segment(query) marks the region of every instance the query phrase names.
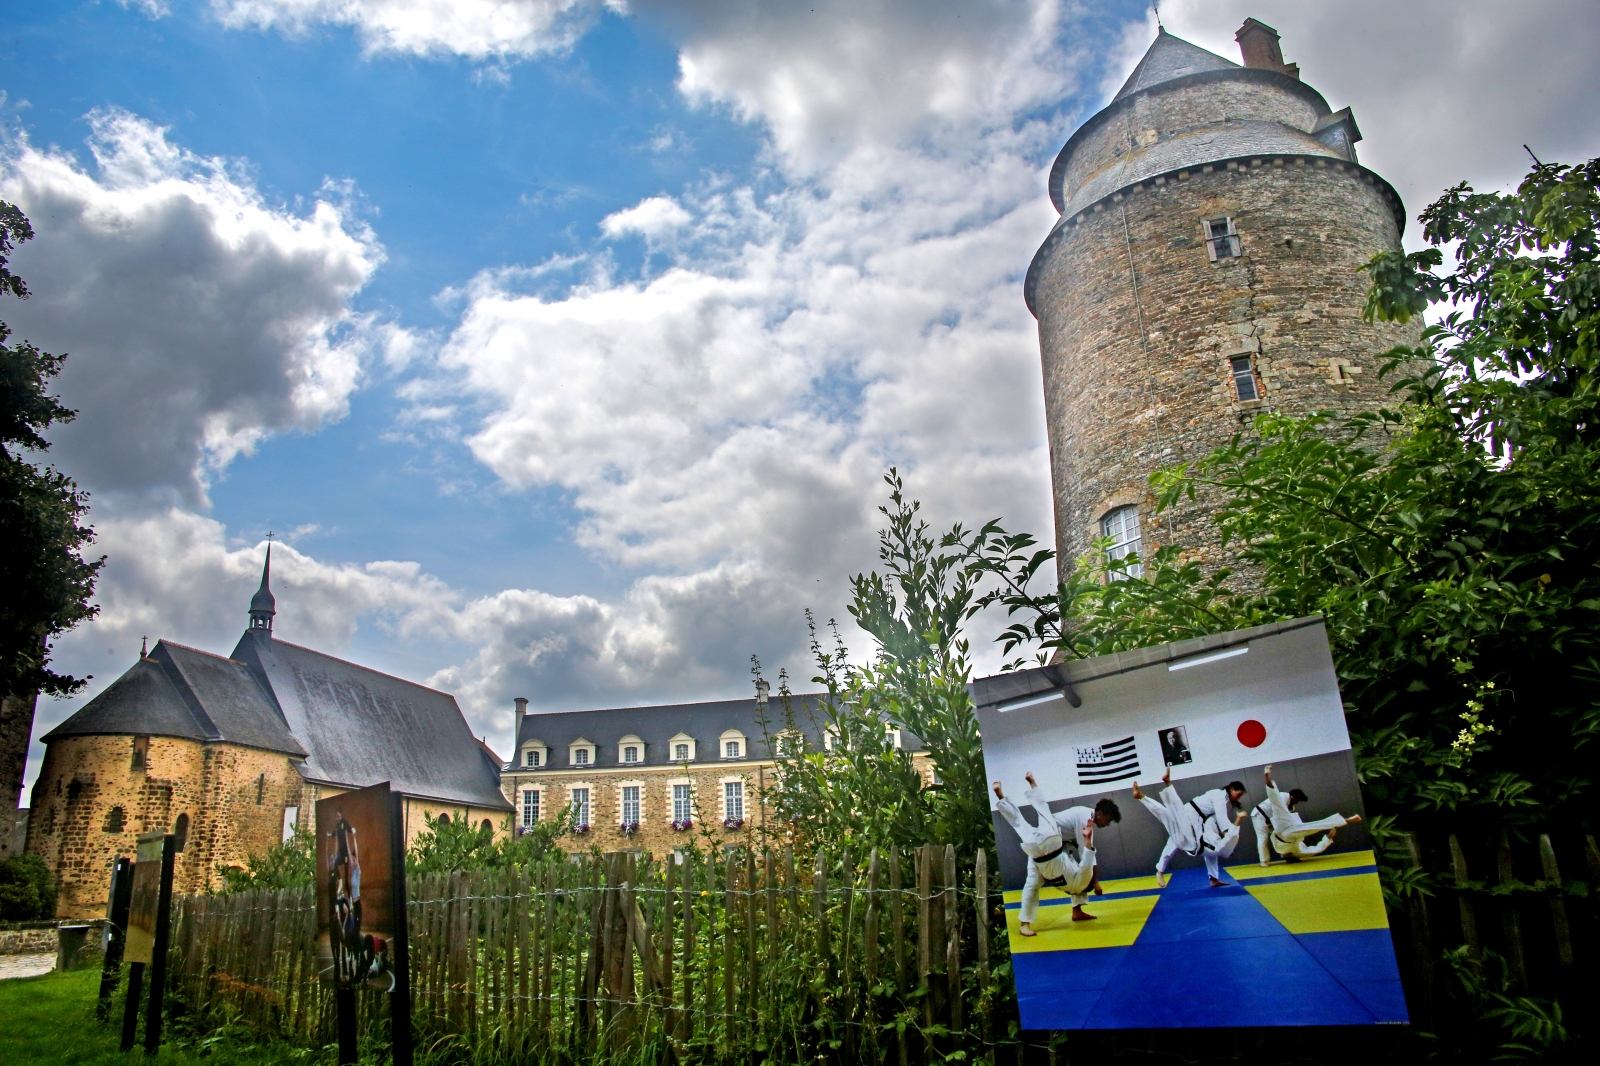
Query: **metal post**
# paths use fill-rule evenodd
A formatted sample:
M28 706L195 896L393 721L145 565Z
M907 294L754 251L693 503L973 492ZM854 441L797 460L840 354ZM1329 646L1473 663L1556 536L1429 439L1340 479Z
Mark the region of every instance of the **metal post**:
M413 1040L411 1014L411 993L409 967L408 895L405 874L406 845L402 794L394 791L391 795L393 816L391 834L392 905L394 926L392 939L394 976L395 984L391 996L392 1053L394 1066L413 1066Z
M118 856L115 860L108 899L104 963L98 998L97 1013L103 1019L109 1010L110 999L119 979L132 890L133 862L125 856Z

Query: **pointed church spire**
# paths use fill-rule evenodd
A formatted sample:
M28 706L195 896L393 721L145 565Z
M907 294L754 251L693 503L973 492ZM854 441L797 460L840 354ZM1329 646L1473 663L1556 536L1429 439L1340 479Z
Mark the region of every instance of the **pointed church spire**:
M270 562L271 534L269 534L267 550L260 587L251 600L249 612L251 630L271 635L272 621L275 614L275 599L270 589Z

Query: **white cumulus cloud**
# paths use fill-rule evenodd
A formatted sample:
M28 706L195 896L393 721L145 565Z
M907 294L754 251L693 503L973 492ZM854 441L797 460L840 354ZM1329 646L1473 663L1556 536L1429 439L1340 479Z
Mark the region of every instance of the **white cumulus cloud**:
M0 152L0 197L19 205L33 223L37 239L18 248L13 267L28 281L34 297L4 311L13 330L49 351L70 353L58 387L66 403L80 411L80 419L52 433L55 460L96 491L174 491L192 501L202 500L209 475L275 432L315 429L341 417L361 377L363 357L375 342L391 352L405 351L404 339L351 311L350 303L384 259L383 249L370 229L351 213L345 191L330 186L303 214L265 200L242 169L221 159L196 156L170 140L165 130L127 111L105 110L90 114L92 169L63 151L38 149L23 138Z
M318 24L355 27L369 52L432 55L454 54L478 61L528 57L567 50L581 37L600 8L622 9L620 0L353 0L212 0L212 9L225 26L302 34Z
M674 198L667 196L653 196L645 199L632 207L618 211L601 219L600 229L605 236L613 238L637 234L651 240L657 240L687 225L692 220L689 214Z

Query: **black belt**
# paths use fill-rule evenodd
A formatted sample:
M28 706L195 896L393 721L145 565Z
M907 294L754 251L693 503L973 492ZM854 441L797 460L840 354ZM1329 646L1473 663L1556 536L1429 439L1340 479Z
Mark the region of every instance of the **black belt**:
M1192 800L1188 803L1202 820L1202 831L1200 839L1200 846L1202 850L1215 850L1214 846L1204 840L1204 824L1207 819L1214 818L1214 815L1208 815L1199 808L1195 802Z
M1053 851L1045 855L1036 857L1034 860L1036 864L1051 861L1061 856L1065 852L1065 847L1063 844Z

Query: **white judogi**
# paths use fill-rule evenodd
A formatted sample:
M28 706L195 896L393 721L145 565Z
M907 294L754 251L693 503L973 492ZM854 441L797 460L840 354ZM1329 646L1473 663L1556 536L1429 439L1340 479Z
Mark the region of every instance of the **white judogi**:
M1202 856L1209 875L1214 879L1220 880L1220 862L1231 855L1240 837L1240 827L1233 823L1233 805L1230 801L1226 789L1218 788L1202 794L1190 802L1193 809L1201 816L1203 828L1201 839Z
M1201 816L1178 796L1176 788L1169 785L1162 790L1160 802L1141 796L1140 802L1156 817L1168 834L1167 843L1157 863L1157 871L1163 874L1167 872L1171 858L1180 851L1192 856L1200 851L1203 823Z
M1313 822L1305 822L1300 815L1289 808L1289 795L1268 784L1266 789L1267 801L1253 808L1251 817L1258 841L1260 866L1268 866L1269 847L1280 856L1296 855L1300 857L1308 857L1320 854L1330 846L1332 838L1326 837L1314 846L1304 843L1307 837L1347 825L1347 820L1337 813Z
M1034 807L1039 819L1038 826L1031 825L1024 819L1015 803L1005 797L998 801L997 808L1019 836L1022 849L1028 856L1027 874L1021 900L1020 921L1032 923L1037 915L1041 885L1048 883L1071 895L1074 905L1083 905L1094 876L1095 851L1085 846L1077 834L1093 815L1092 809L1077 806L1053 814L1039 789L1030 788L1023 793L1026 803ZM1077 848L1070 852L1064 847L1067 834L1077 841Z

